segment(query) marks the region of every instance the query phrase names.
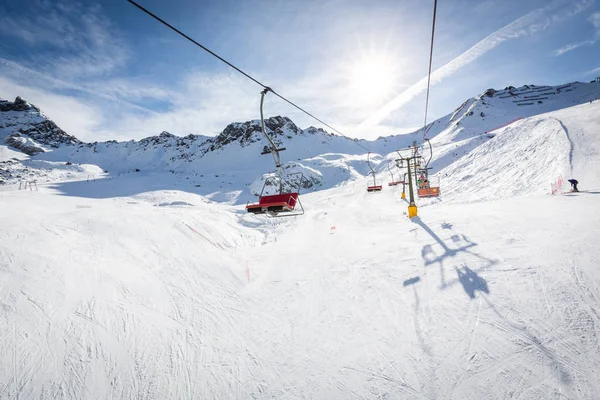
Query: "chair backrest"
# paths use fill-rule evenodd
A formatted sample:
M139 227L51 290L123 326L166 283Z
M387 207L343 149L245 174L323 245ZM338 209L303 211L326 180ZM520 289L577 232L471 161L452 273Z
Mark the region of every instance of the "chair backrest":
M298 193L284 193L280 194L263 196L259 199L259 204L264 205L276 203L286 203L292 210L295 206L298 198Z
M427 188L421 188L417 189L418 195L418 196L423 197L435 197L439 196L440 192L439 187L431 187Z

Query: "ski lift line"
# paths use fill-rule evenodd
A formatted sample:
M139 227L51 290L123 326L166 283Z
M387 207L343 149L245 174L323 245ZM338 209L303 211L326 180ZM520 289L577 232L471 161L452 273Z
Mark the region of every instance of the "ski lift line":
M423 140L427 132L426 125L427 127L428 105L429 101L430 85L432 65L432 61L434 42L434 38L436 18L437 4L437 0L434 0L433 14L432 29L430 50L429 67L427 84L426 99L425 115L424 122L424 131Z
M338 134L346 138L351 140L360 147L369 152L370 150L366 147L355 141L338 130L296 104L286 98L269 87L234 65L218 55L189 36L137 3L133 0L126 0L148 15L155 19L175 32L221 61L268 91L272 92L273 94L294 107L322 124Z

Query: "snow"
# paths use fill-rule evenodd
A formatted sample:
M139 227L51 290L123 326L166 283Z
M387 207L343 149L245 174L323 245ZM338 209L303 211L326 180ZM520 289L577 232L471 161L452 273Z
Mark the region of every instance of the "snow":
M240 182L251 183L272 159L243 171L243 162L210 152L212 167L201 180L192 174L146 169L106 175L105 179L54 182L32 191L18 191L13 185L0 192L0 351L0 398L53 398L242 399L450 398L600 399L600 243L600 175L600 103L595 102L525 118L494 132L496 137L437 135L434 141L438 175L442 184L442 199L417 200L420 216L409 221L400 187L385 187L379 194L367 194L366 155L357 152L298 150L291 144L286 160L293 160L301 170L328 183L302 196L304 217L273 219L247 214L240 200ZM559 175L578 178L583 193L549 196L550 183ZM388 180L387 164L396 153L379 152L378 180ZM262 143L252 143L232 156L247 157L247 149L259 153ZM458 144L460 148L445 152L438 150ZM229 182L232 190L218 190ZM142 165L142 158L127 166Z

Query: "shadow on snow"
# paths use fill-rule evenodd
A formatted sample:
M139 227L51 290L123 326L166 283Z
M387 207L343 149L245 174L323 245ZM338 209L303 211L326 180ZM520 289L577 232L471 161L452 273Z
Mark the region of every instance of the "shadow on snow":
M460 282L470 298L474 298L474 293L472 281L477 283L481 288L485 287L485 294L490 292L484 279L477 275L477 270L484 270L497 263L497 261L488 258L472 250L479 244L472 241L464 235L460 234L453 234L450 238L450 242L447 243L435 232L417 216L411 219L412 222L418 225L435 240L435 244L427 244L422 247L421 253L425 266L439 264L440 272L440 288L445 289L448 287ZM476 258L482 265L475 270L468 268L465 263L460 269L454 266L458 276L456 280L446 281L444 262L461 254L468 254ZM449 223L444 222L441 229L448 229L453 226ZM441 252L435 250L436 244L441 248Z
M57 190L61 195L84 198L101 199L133 196L152 191L167 190L175 190L206 197L210 200L218 202L228 202L234 204L244 204L249 201L256 201L256 196L251 195L247 189L241 191L232 183L219 176L196 178L189 176L165 173L166 174L146 174L139 172L123 176L100 179L93 181L72 181L49 184L48 187ZM251 183L254 177L249 176L245 179Z

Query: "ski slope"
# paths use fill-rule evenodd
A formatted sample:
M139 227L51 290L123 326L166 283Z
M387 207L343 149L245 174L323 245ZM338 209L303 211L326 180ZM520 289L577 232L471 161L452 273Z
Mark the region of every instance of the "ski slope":
M441 171L443 199L418 200L419 217L409 221L399 188L386 187L380 194L366 194L367 178L302 196L306 213L303 217L274 219L245 214L244 207L218 203L177 187L173 176L135 177L41 186L39 191L0 190L0 320L0 398L52 399L221 399L276 398L363 399L600 398L600 243L598 155L600 103L596 102L518 121ZM585 193L550 196L548 178L557 173L578 178Z

